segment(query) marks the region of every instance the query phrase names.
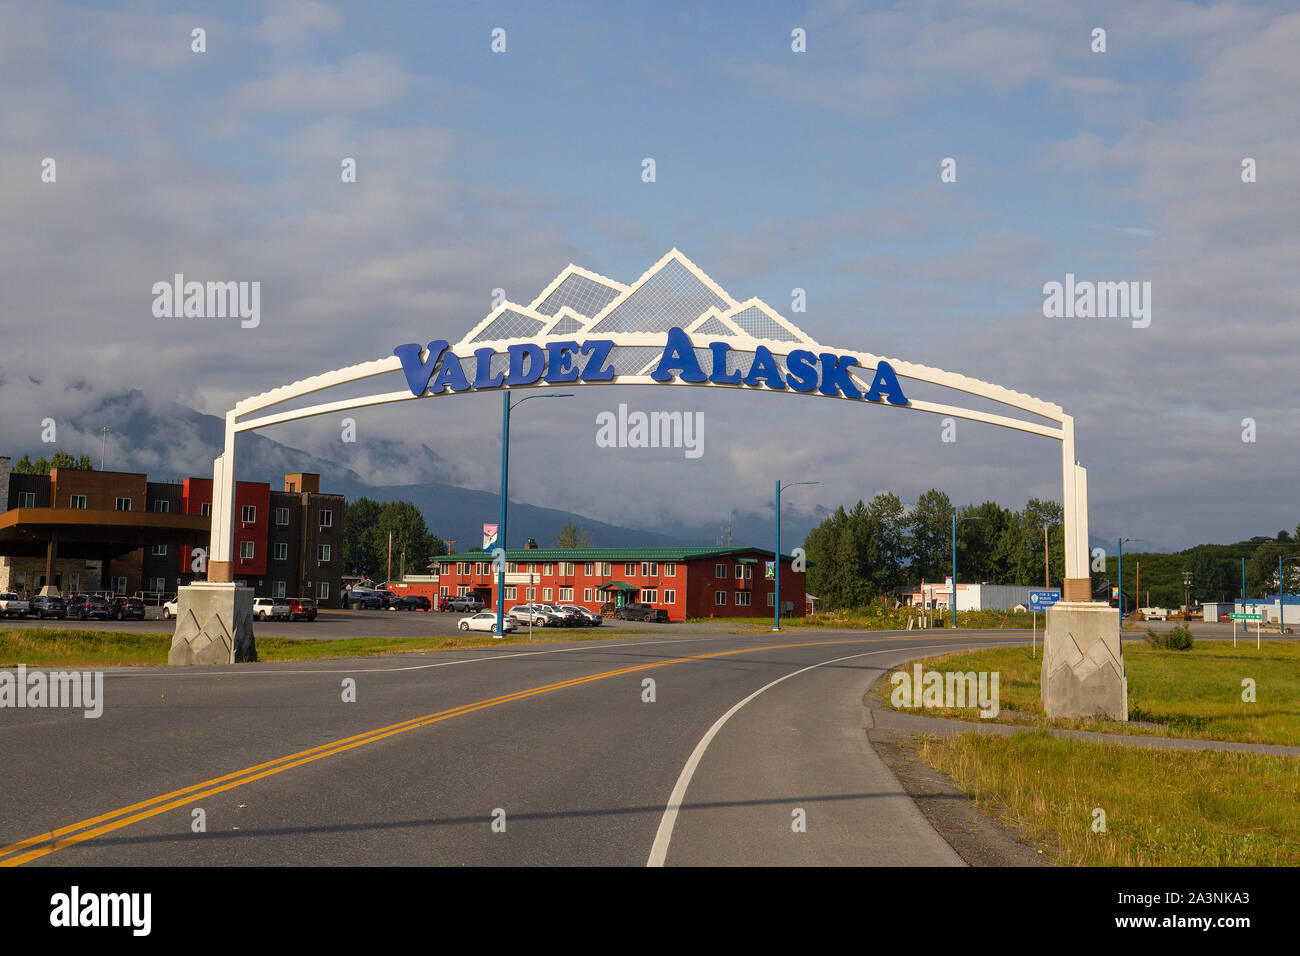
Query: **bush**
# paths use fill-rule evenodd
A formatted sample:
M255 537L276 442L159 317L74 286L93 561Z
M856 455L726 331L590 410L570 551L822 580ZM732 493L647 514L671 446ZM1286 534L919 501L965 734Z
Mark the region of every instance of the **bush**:
M1146 642L1152 646L1175 650L1190 650L1193 646L1193 639L1189 629L1177 625L1165 634L1159 634L1150 628L1146 628Z

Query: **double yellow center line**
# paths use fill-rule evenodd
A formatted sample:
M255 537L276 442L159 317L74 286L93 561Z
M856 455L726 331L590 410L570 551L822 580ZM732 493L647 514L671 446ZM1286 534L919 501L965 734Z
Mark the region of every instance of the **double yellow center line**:
M636 665L545 685L417 717L249 767L47 832L0 848L0 866L14 867L219 793L331 756L434 723L504 704L596 681L666 666L727 656L798 647L869 643L900 639L893 637L791 643L730 650Z

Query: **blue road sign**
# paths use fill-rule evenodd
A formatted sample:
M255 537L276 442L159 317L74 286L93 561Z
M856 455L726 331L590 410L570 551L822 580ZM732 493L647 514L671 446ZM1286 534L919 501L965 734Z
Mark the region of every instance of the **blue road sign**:
M1053 605L1060 600L1060 592L1056 590L1030 590L1029 604L1030 610L1044 610Z

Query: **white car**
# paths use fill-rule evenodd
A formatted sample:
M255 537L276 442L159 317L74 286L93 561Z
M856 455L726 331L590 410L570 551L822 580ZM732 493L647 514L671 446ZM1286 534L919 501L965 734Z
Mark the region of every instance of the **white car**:
M27 617L30 612L30 606L28 601L20 598L17 593L3 591L0 595L0 616L8 617L13 616L22 619Z
M178 597L166 602L162 605L164 619L171 619L176 617L178 613Z
M253 599L253 615L255 620L263 621L269 618L280 620L289 618L291 611L289 603L284 598L272 598L263 597Z
M465 631L475 630L479 631L494 632L496 628L496 611L486 611L467 617L461 618L458 624L459 629ZM507 614L503 619L503 626L505 633L515 630L518 626L516 621Z

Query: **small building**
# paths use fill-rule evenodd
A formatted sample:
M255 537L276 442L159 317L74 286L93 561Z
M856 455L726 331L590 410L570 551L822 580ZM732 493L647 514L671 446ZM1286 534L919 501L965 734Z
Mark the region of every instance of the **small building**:
M956 590L957 611L1010 610L1018 606L1030 607L1030 591L1048 590L1060 595L1060 590L1056 588L1035 588L1030 586L965 583L958 582ZM899 599L904 605L947 609L951 604L951 586L947 580L941 582L923 582L917 585L909 585L898 589Z

